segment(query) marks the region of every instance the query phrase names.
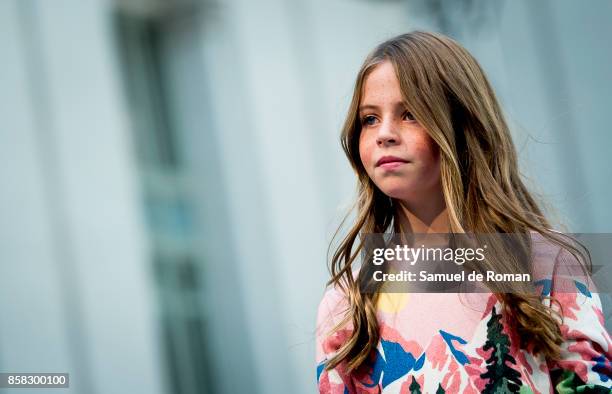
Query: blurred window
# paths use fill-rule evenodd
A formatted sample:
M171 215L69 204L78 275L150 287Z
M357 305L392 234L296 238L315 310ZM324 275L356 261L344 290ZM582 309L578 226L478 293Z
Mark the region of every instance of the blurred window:
M210 375L210 360L205 338L206 331L201 300L201 262L194 246L195 230L194 217L189 187L190 181L180 149L181 132L172 109L172 95L170 91L173 68L167 63L177 60L168 55L168 45L174 45L185 37L185 24L181 23L180 35L176 34L176 15L169 13L154 15L135 15L120 11L115 16L115 29L127 104L142 184L143 204L151 241L153 259L152 264L159 296L159 311L162 336L161 340L167 362L168 388L171 393L185 394L214 392ZM197 28L191 34L197 34Z

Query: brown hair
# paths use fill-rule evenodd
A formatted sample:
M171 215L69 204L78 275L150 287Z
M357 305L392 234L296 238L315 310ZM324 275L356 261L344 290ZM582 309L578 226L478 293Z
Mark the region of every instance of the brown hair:
M363 247L363 234L383 233L392 226L397 227L393 202L372 182L361 163L358 144L361 127L358 110L365 80L371 71L382 62L388 61L394 66L405 104L439 147L441 183L452 233L511 233L528 234L533 230L555 243L572 251L574 255L582 253L561 235L552 230L542 211L521 180L518 168L516 151L507 125L493 90L477 61L456 41L437 33L414 31L390 39L380 44L367 56L357 76L353 95L341 135L341 145L358 178L357 218L354 224L335 251L330 266L332 277L328 284L338 285L347 294L348 308L347 313L336 329L351 321L354 328L347 341L326 364L327 370L346 360L348 372L362 366L376 347L379 339L376 306L378 292L368 293L360 291L360 276L354 279L352 266ZM511 317L521 342L520 346L536 354L541 352L549 359L558 359L563 339L557 319L559 315L542 303L542 296L535 294L529 286L517 284L513 292L494 292L504 307L504 313ZM498 272L517 272L516 250L505 250L506 258L490 262L490 267ZM525 243L521 255L530 256L530 244Z

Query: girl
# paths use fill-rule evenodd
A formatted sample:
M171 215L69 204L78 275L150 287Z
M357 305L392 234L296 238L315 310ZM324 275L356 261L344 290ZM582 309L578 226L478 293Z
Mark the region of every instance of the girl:
M562 291L554 273L561 263L584 255L574 244L553 230L519 177L515 147L494 93L477 61L457 42L440 34L416 31L384 41L368 56L358 74L352 100L342 132L342 146L358 178L357 220L337 249L331 261L332 278L320 304L317 321L317 380L320 393L489 393L610 392L612 377L610 361L612 357L611 339L604 326L601 304L598 295L577 284L573 291ZM512 269L516 255L529 256L536 284L506 292L493 291L476 294L399 293L363 292L360 287L366 276L354 267L365 234L391 231L403 234L430 233L507 233L526 234L534 241L511 251L491 267Z

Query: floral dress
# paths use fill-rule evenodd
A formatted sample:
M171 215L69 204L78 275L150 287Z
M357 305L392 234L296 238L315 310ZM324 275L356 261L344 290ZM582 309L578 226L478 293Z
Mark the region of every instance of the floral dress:
M562 308L555 308L563 317L561 331L564 338L560 360L553 362L520 348L518 335L512 328L512 323L501 311L501 304L493 293L381 293L376 307L380 337L375 353L364 367L350 374L346 374L346 361L329 370L324 369L325 364L346 341L352 330L351 323L331 334L332 329L343 317L347 307L346 296L337 287L328 287L318 308L316 339L316 375L320 393L510 393L610 393L612 385L612 347L610 336L605 327L600 298L590 287L577 280L572 280L570 292L558 279L558 263L570 254L565 249L549 246L534 248L534 281L543 295L556 297ZM550 300L543 297L542 301L550 307Z

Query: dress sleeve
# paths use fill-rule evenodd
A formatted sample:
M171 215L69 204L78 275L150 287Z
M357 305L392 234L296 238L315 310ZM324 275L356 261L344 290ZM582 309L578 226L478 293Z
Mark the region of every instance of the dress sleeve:
M580 267L577 259L567 249L562 249L557 256L552 276L552 282L549 288L551 296L559 302L560 307L553 303L554 310L558 311L562 317L561 331L565 341L561 346L561 358L549 366L556 393L566 394L573 393L610 393L612 385L612 345L610 336L605 327L604 316L600 299L597 290L589 276L585 276Z
M336 354L338 349L344 344L350 335L350 325L345 328L332 332L337 323L342 320L343 306L345 303L339 298L337 290L327 290L318 307L316 333L316 373L318 390L320 394L346 394L354 392L350 377L345 371L345 362L342 362L332 369L328 370L325 369L326 362Z

